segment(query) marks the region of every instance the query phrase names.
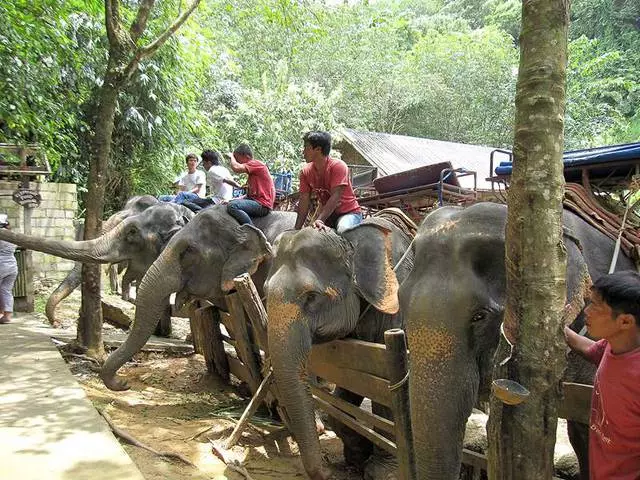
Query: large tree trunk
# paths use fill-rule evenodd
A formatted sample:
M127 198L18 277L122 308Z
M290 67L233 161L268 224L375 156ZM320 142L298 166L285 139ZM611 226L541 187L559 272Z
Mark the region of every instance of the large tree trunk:
M157 37L151 42L143 46L137 45L145 30L156 0L143 0L139 2L137 14L128 31L122 23L119 0L105 0L105 19L109 48L109 59L104 81L100 91L100 99L95 117L95 128L91 151L84 235L85 240L93 239L100 235L104 204L106 180L118 94L136 72L140 61L153 55L184 22L197 7L201 0L195 0ZM102 339L102 315L100 294L101 280L100 266L85 264L82 269L82 300L77 337L78 342L86 347L89 355L101 360L105 355Z
M101 235L107 169L111 146L111 141L114 125L114 117L117 104L118 88L114 71L116 67L124 68L124 64L119 65L114 54L110 51L109 65L101 91L101 97L96 116L95 136L92 143L92 155L88 183L90 187L87 194L84 233L84 240L91 240ZM103 322L101 304L101 264L85 264L82 268L82 299L77 334L77 339L80 344L86 346L90 356L104 360L105 354L102 338L102 326Z
M516 100L516 115L514 145L514 166L508 201L509 208L506 235L507 300L504 324L505 335L515 346L512 359L503 368L496 368L494 375L518 381L531 391L528 401L518 406L505 406L492 395L489 429L489 479L551 479L553 475L553 454L557 421L558 387L564 368L564 346L561 321L566 291L565 275L566 255L562 240L561 220L564 183L562 158L565 103L565 82L567 55L568 1L559 0L528 0L523 2L520 64ZM505 342L502 338L500 352L505 351Z

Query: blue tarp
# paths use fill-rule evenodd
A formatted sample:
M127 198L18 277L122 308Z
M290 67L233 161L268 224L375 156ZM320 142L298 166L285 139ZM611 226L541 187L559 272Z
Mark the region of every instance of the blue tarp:
M589 149L568 151L563 154L563 160L565 168L620 161L638 159L640 162L640 143L632 143L628 144L600 147ZM502 161L495 169L495 175L511 175L512 171L512 162L506 162Z

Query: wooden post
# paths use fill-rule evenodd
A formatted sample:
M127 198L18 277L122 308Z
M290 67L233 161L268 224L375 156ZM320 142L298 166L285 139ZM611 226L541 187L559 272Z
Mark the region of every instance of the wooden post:
M236 344L235 348L239 358L249 371L251 376L249 386L254 395L262 380L260 353L251 331L247 326L247 321L241 297L236 292L226 296L228 309L231 316L232 327L234 334Z
M220 327L220 319L218 310L214 306L207 305L207 306L196 309L190 318L190 322L194 345L196 352L200 353L204 356L208 371L212 373L216 373L228 383L230 379L230 374L228 360L225 352Z
M385 344L387 349L389 362L389 378L394 416L393 420L395 425L395 438L400 478L408 480L413 480L417 478L415 469L409 401L409 385L407 376L409 371L405 333L400 329L391 329L384 332Z
M225 443L225 449L228 449L235 445L241 434L243 429L247 422L253 415L268 393L272 380L273 371L271 369L262 381L242 415L232 433Z
M244 308L250 320L256 338L262 351L268 356L268 347L267 326L266 322L267 314L261 299L249 274L246 273L235 278L234 283L238 293L244 305Z

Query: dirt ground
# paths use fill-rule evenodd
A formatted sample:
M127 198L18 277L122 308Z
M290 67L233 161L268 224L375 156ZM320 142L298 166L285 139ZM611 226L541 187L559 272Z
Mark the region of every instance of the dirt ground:
M71 370L95 406L109 415L115 425L142 443L158 451L180 454L198 467L193 467L176 460L167 460L138 447L121 443L147 480L226 479L239 480L247 477L234 471L212 453L212 444L221 449L250 399L244 396L238 385L229 385L207 372L203 357L197 354L180 357L174 357L156 353L140 353L119 372L128 379L131 389L125 392L112 392L105 387L87 361L75 358L68 359ZM228 462L238 461L254 480L287 480L306 478L295 443L283 427L269 418L268 413L259 410L243 433L237 445L223 452ZM320 437L323 455L333 471L335 480L357 480L363 478L358 472L343 463L342 444L330 430ZM74 330L80 303L80 294L77 290L59 306L56 312L65 330ZM188 320L174 322L174 336L183 339L188 332ZM37 288L37 310L47 298L53 286L45 285ZM105 332L114 329L105 324Z

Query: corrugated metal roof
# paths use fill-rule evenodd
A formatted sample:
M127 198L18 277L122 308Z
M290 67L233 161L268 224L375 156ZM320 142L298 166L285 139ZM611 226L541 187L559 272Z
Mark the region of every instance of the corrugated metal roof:
M350 144L372 165L378 167L380 176L393 174L432 164L443 162L449 162L453 168L464 168L477 172L477 188L483 190L491 190L491 183L484 179L490 176L490 154L495 148L434 140L423 138L372 132L365 132L348 129L343 129L342 133L345 140ZM467 188L473 188L473 179L471 175L459 179L461 186Z

